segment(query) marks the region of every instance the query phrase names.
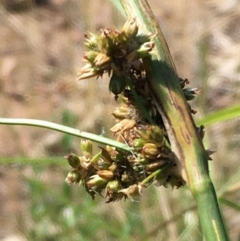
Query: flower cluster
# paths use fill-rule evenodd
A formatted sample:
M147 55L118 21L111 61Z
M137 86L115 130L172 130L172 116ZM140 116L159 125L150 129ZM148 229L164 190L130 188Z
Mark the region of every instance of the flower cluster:
M80 71L78 80L94 77L100 77L105 73L110 74L109 90L114 94L118 105L111 115L116 119L116 123L111 129L118 142L123 142L130 146L132 151L128 152L109 146L103 147L100 152L95 155L92 152L92 142L85 140L81 140L81 149L83 155L79 157L72 153L66 157L70 165L73 169L68 175L66 179L66 183L81 183L89 194L94 198L96 194L102 195L106 198L106 202L111 202L122 199L131 198L141 193L142 188L147 186L154 182L159 185L176 187L178 188L185 184L174 158L163 123L162 118L155 105L149 89L147 76L142 59L149 56L154 46L153 38L155 34L139 34L138 27L135 18L127 21L121 30L109 29L103 29L100 34L91 34L85 36L86 40L85 44L89 51L84 54L84 59L87 63ZM198 93L197 89L186 88L188 80L179 79L186 100L192 100ZM204 133L203 128L199 128L199 134L202 138Z
M120 151L113 147L107 146L94 156L92 153L92 142L87 140L81 140L81 148L83 155L79 157L74 154L70 154L65 157L72 169L68 174L66 180L67 184L81 183L85 188L85 189L92 197L94 199L96 194L105 196L107 203L128 198L133 198L141 193L142 187L146 187L155 181L160 185L165 185L171 180L172 184L179 186L183 185L181 177L176 175L176 167L171 160L171 152L164 146L162 141L158 141L162 139L162 135L161 131L157 126L144 130L139 130L137 134L139 138L135 139L134 146L135 151L131 153ZM160 172L160 171L168 167L167 171ZM170 180L173 175L174 179ZM161 138L158 138L159 134Z
M101 34L95 34L85 35L86 42L85 44L89 51L84 54L84 60L87 62L83 68L79 72L78 80L94 77L101 77L105 73L111 75L109 86L110 91L117 95L121 93L126 86L125 78L133 68L138 70L142 65L140 59L149 55L149 52L154 48L154 43L152 40L154 34L143 34L137 35L138 31L138 27L135 19L128 20L121 30L117 30L108 28L101 30Z

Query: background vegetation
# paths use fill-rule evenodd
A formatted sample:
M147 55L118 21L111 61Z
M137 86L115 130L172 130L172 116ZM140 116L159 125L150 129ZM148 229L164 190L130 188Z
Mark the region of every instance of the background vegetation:
M107 204L99 197L93 201L79 186L68 186L63 180L70 169L63 157L70 152L79 153L79 139L46 130L27 127L0 126L0 240L41 240L45 241L66 240L180 240L202 240L195 204L187 187L176 190L152 187L144 191L140 200ZM86 31L97 32L101 27L112 26L120 27L125 21L121 15L107 0L98 1L94 0L3 0L0 4L0 104L0 117L34 118L53 121L98 134L110 135L108 129L114 124L110 114L114 108L114 99L108 90L108 77L79 82L75 81L78 70L82 67L83 38ZM195 118L199 120L208 115L224 108L238 106L240 91L239 85L240 53L239 2L229 0L191 1L187 0L177 1L148 0L160 23L179 73L182 78L188 78L193 86L199 87L203 92L193 105L197 111ZM239 154L240 139L239 118L213 124L206 128L206 146L216 151L210 164L213 179L221 199L221 204L231 240L240 241L240 209L239 205L240 193L240 177Z

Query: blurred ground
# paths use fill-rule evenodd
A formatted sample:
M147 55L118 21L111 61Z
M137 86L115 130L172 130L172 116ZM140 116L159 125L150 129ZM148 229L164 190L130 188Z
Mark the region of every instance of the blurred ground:
M115 26L119 27L124 23L124 19L112 5L106 0L41 0L3 0L0 4L0 107L0 117L30 118L47 120L69 125L87 131L109 134L108 130L113 121L109 114L113 110L114 102L113 96L108 92L108 78L78 82L75 81L78 70L82 67L83 39L84 32L89 31L95 32L104 26ZM240 89L240 40L240 3L236 0L216 0L202 1L198 0L166 1L160 1L148 0L158 19L169 46L179 74L183 78L187 78L191 81L191 85L198 87L202 90L202 94L194 104L198 113L195 118L199 119L208 113L239 103ZM11 157L30 157L63 156L71 151L78 153L78 139L63 137L62 134L40 129L21 127L10 127L0 126L0 158ZM28 176L35 175L30 167L20 167L16 165L6 165L0 164L0 236L1 240L16 234L26 235L27 231L22 230L16 216L24 218L24 213L28 213L28 191L18 172ZM214 155L213 172L218 189L233 174L239 172L239 119L227 123L217 124L207 130L208 135L206 144L218 152ZM227 219L232 240L240 240L240 216L229 208L223 211ZM240 192L238 187L231 195L239 200ZM46 182L50 181L51 171L44 174L48 177ZM65 177L60 173L59 183Z

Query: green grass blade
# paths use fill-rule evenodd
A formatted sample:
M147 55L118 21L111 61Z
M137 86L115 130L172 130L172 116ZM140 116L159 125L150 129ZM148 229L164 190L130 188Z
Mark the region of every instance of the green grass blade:
M0 118L0 124L9 125L18 125L31 126L44 128L49 129L67 134L74 136L79 137L93 141L101 144L108 145L127 151L131 151L131 148L125 144L113 140L102 136L100 135L96 135L91 133L85 132L66 126L51 122L41 120L29 119L8 118Z
M235 105L237 106L232 106L228 108L217 111L210 114L206 116L202 119L197 121L197 123L198 125L202 125L207 126L212 125L216 123L225 121L240 117L240 105Z
M237 204L230 201L225 198L221 197L223 198L219 198L219 201L223 204L224 204L229 207L233 208L235 210L240 211L240 205Z

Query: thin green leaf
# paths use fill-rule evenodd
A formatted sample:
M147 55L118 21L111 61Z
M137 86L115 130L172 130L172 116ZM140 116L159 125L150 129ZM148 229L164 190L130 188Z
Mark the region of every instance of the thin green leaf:
M53 130L57 131L74 136L75 136L87 139L101 144L108 145L127 151L131 151L131 148L125 144L113 140L102 136L100 135L96 135L91 133L85 132L79 131L81 130L76 129L66 126L51 122L41 120L29 119L8 118L0 118L0 124L9 125L18 125L31 126L44 128Z
M240 117L240 105L235 105L237 106L232 106L228 108L218 111L212 113L206 116L202 119L197 121L197 124L200 125L208 126L216 123L225 121L230 120L235 118Z
M226 204L225 205L234 209L238 211L240 211L240 205L239 205L224 198L219 198L219 200L222 204Z

